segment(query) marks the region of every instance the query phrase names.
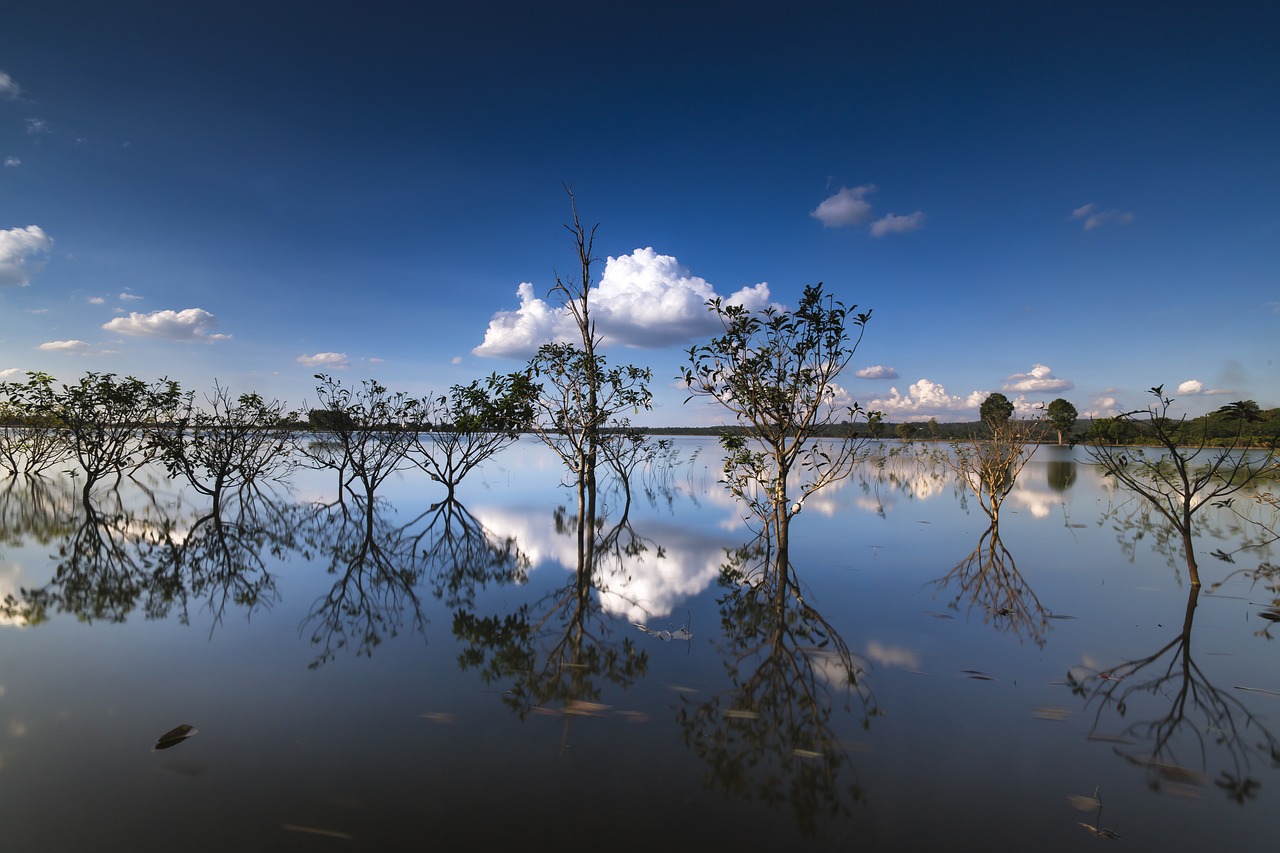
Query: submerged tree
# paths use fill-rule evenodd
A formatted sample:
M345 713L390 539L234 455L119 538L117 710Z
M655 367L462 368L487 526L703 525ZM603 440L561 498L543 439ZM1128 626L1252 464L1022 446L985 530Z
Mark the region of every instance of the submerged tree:
M422 401L423 430L415 432L410 460L448 488L448 500L453 499L456 487L469 472L518 439L522 431L530 426L534 416L533 397L537 390L526 373L517 373L501 376L495 373L483 381L473 381L467 385L454 385L448 396L440 396Z
M390 474L408 464L407 455L415 441L421 415L421 403L402 392L392 392L375 380L365 380L356 388L345 386L338 380L325 374L316 374L318 397L322 407L312 412L310 418L315 433L310 440L300 439L299 450L316 465L338 470L341 494L352 483L359 482L369 507L375 490Z
M572 236L580 271L577 278L562 278L558 273L552 293L560 297L574 319L579 338L573 342L544 344L528 365L529 378L540 383L534 404L536 413L530 428L560 457L576 486L579 519L578 540L579 566L593 566L594 524L598 510L598 485L607 427L623 412L650 408L652 395L648 387L650 370L629 365L611 368L597 350L602 342L590 309L594 237L597 225L587 229L581 222L572 190L568 188L573 222L565 226Z
M153 440L170 475L183 477L199 492L213 498L215 515L219 510L224 491L282 475L288 471L290 464L287 452L288 435L276 429L285 417L283 404L274 400L268 402L256 393L246 393L233 398L230 392L215 382L214 390L205 397L205 406L197 406L192 396L188 395L172 423L155 431Z
M148 462L155 451L148 435L161 425L171 423L183 397L177 382L165 380L149 384L131 375L122 379L111 373L102 374L89 372L74 384L54 389L52 380L43 381L38 374L32 378L42 380L30 387L28 400L32 412L54 424L60 429L70 451L84 472L83 500L87 503L94 484L114 474L118 482L124 473Z
M724 433L724 484L770 532L781 570L788 565L788 526L810 494L849 475L862 445L851 425L862 413L858 404L840 406L843 393L835 381L852 359L870 316L835 300L818 285L806 286L798 307L793 312L770 307L754 314L741 305L726 304L717 298L707 304L723 325L724 334L701 346L692 347L682 377L692 397L708 397L726 408L745 431ZM793 503L788 479L799 474L798 495Z
M37 407L37 402L47 394L53 378L46 373L28 373L28 383L0 383L0 471L7 471L11 477L19 474L36 475L68 458L70 450L51 415Z
M1014 486L1018 475L1033 454L1043 433L1043 426L1040 419L1007 419L988 421L989 437L972 435L968 438L952 441L949 449L930 452L929 456L936 462L952 470L977 498L983 510L994 524L998 523L1001 504Z
M1230 505L1226 499L1265 475L1274 465L1275 449L1251 454L1240 446L1247 417L1239 417L1235 438L1223 446L1209 449L1208 418L1193 426L1185 418L1171 418L1169 412L1173 399L1164 396L1162 384L1149 390L1158 402L1145 409L1120 414L1117 419L1139 432L1142 439L1155 445L1162 452L1149 455L1141 448L1121 448L1095 440L1088 453L1107 475L1114 477L1122 487L1146 500L1167 520L1181 540L1190 582L1194 588L1201 584L1193 543L1195 514L1207 504Z

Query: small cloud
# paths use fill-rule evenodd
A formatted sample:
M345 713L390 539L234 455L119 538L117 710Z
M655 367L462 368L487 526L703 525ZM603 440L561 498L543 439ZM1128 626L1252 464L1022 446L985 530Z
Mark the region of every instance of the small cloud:
M854 376L864 379L895 379L899 377L899 373L894 368L880 365L866 367L856 371Z
M87 342L79 340L66 340L64 341L50 341L39 345L40 350L57 351L86 352L90 350L91 346Z
M1103 225L1111 224L1124 226L1131 223L1135 217L1134 212L1115 209L1101 211L1097 210L1094 204L1089 203L1073 210L1070 218L1074 220L1084 220L1083 229L1089 231Z
M87 301L91 304L99 305L105 303L105 299L101 297L89 297Z
M50 132L47 122L43 119L37 118L27 118L25 121L27 135L36 135Z
M0 230L0 286L9 285L27 286L30 282L30 272L27 262L38 256L47 254L54 242L40 227L32 225L25 228L17 228L6 230Z
M0 71L0 98L11 100L17 100L21 94L21 88L7 72Z
M1100 394L1094 398L1088 410L1080 413L1081 417L1090 418L1102 418L1113 417L1118 413L1117 406L1117 398L1111 395L1114 390L1109 390Z
M871 206L864 197L876 190L875 184L869 184L851 188L843 187L836 193L821 202L810 214L828 228L847 226L855 227L864 223L871 217Z
M301 364L311 367L326 367L334 369L348 369L351 365L347 353L327 352L322 352L311 355L301 355L295 360Z
M0 370L0 381L8 381L16 379L24 372L18 368L10 368L6 369Z
M50 309L43 307L39 308L29 309L28 313L39 315L47 314Z
M871 225L870 231L873 237L882 237L889 234L907 233L918 229L924 225L925 214L919 210L907 215L888 214Z
M453 365L459 365L463 362L463 358L460 356L455 356L451 358L450 363Z
M1270 302L1269 305L1273 313L1280 314L1280 301L1276 301L1274 302Z
M6 156L3 164L5 168L12 168L21 165L21 159L15 156Z
M1051 368L1042 364L1035 364L1029 373L1009 375L1002 386L1001 391L1026 392L1055 392L1069 390L1075 386L1070 380L1060 379L1053 376Z
M1200 381L1192 379L1178 384L1177 393L1181 396L1201 396L1224 395L1234 393L1231 389L1206 389Z
M127 316L113 319L102 325L103 329L121 334L140 337L151 337L169 340L209 342L230 339L230 335L210 333L217 323L216 316L200 308L189 308L180 311L162 310L144 314L132 312Z
M385 362L385 359L376 357L370 357L365 359L366 363L371 364L380 364Z
M141 300L144 298L127 290L126 291L119 293L117 298L123 301L136 301Z

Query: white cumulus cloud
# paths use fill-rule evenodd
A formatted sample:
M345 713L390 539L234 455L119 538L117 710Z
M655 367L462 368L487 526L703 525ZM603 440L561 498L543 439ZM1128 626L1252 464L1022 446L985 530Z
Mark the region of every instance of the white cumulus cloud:
M199 341L206 342L230 339L230 335L211 333L217 322L215 315L200 308L189 308L179 311L161 310L145 314L132 312L127 316L114 318L101 327L108 331L132 336L149 337L181 341Z
M1070 218L1074 220L1083 220L1083 230L1089 231L1103 225L1113 224L1118 225L1126 225L1131 223L1135 217L1134 212L1115 209L1105 210L1098 210L1094 204L1088 203L1073 210Z
M855 377L866 379L895 379L899 377L897 370L891 367L880 365L875 365L860 369L855 372Z
M1234 393L1229 389L1219 389L1207 388L1199 381L1193 379L1180 383L1177 389L1177 393L1182 396L1200 396L1223 395Z
M923 378L910 385L907 393L903 394L895 387L891 387L889 396L869 400L864 407L869 410L884 412L889 417L923 418L934 414L978 409L988 392L974 390L964 397L948 394L944 385Z
M51 341L40 344L39 348L43 350L85 352L91 349L90 344L84 341L78 340L66 340L62 341Z
M335 369L345 369L351 366L349 357L346 353L328 352L322 352L309 355L305 354L298 357L296 361L301 364L311 367L327 367Z
M916 211L907 215L901 215L890 213L873 223L870 230L873 237L882 237L888 234L908 233L922 227L926 217L922 211Z
M1051 368L1045 365L1036 363L1029 373L1017 373L1007 377L1001 391L1028 392L1053 392L1069 390L1074 387L1074 383L1069 380L1061 379L1053 376Z
M30 283L30 270L28 263L32 258L45 254L51 249L54 241L38 226L32 225L25 228L15 228L7 230L0 230L0 286L9 285L25 286Z
M844 186L836 193L821 202L810 214L828 228L847 226L857 226L866 222L871 217L871 204L864 198L877 189L874 183L850 188Z
M718 331L720 327L705 303L718 295L704 278L695 276L672 256L658 254L651 248L643 248L621 257L609 257L598 285L592 288L589 299L597 329L605 343L641 348L653 348L681 343ZM492 316L483 342L471 351L477 356L528 356L544 343L578 341L579 333L569 309L537 297L533 285L525 281L518 286L520 307L514 311L499 311ZM724 300L728 304L739 304L753 311L769 305L769 291L766 282L741 289Z

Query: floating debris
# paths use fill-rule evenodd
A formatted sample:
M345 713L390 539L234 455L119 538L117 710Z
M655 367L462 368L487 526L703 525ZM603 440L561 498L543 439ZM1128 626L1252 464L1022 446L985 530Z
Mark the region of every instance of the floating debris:
M673 631L663 630L654 630L640 623L633 623L634 627L646 634L663 641L679 640L686 641L692 640L693 635L686 626Z
M953 619L956 617L952 614L934 611L923 611L928 615L936 619Z
M1258 616L1266 620L1274 622L1280 622L1280 611L1272 610L1259 611Z
M1053 721L1064 721L1072 716L1073 712L1063 708L1050 706L1043 706L1032 711L1034 718Z
M650 721L651 717L647 712L632 710L621 710L614 712L619 716L629 723L646 723Z
M154 751L168 749L182 742L186 739L198 733L196 728L187 724L183 724L172 729L160 736L151 750Z
M453 724L457 722L457 718L455 714L446 712L428 712L421 715L422 718L430 722L441 724Z
M611 706L600 703L581 700L571 700L566 703L563 713L567 715L580 716L600 716L601 712L608 710Z
M727 709L724 715L726 719L758 719L760 715L758 712L746 709Z
M995 681L994 677L981 671L971 670L963 670L962 674L971 679L986 681Z
M1093 796L1073 795L1067 798L1072 807L1080 811L1091 811L1101 807L1101 803L1097 796L1097 790Z
M1112 830L1095 826L1079 821L1078 825L1101 837L1115 840L1119 840L1121 836Z
M1267 695L1280 696L1280 692L1259 688L1240 686L1236 686L1235 689L1251 692L1261 693Z
M354 840L353 836L347 833L335 830L285 823L281 823L280 827L285 830L289 831L315 835L344 840Z

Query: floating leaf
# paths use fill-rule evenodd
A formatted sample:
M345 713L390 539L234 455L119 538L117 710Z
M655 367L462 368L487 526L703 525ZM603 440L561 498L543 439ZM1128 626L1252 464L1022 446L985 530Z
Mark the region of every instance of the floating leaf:
M962 673L971 679L989 681L995 681L994 677L982 672L974 670L963 670Z
M1257 613L1262 618L1274 622L1280 622L1280 611L1272 610L1267 610Z
M153 747L153 751L162 750L170 748L190 737L198 733L198 730L192 726L187 724L182 724L162 734Z
M1094 796L1074 795L1067 798L1072 807L1081 811L1091 811L1101 807L1101 802L1096 796L1096 791Z

